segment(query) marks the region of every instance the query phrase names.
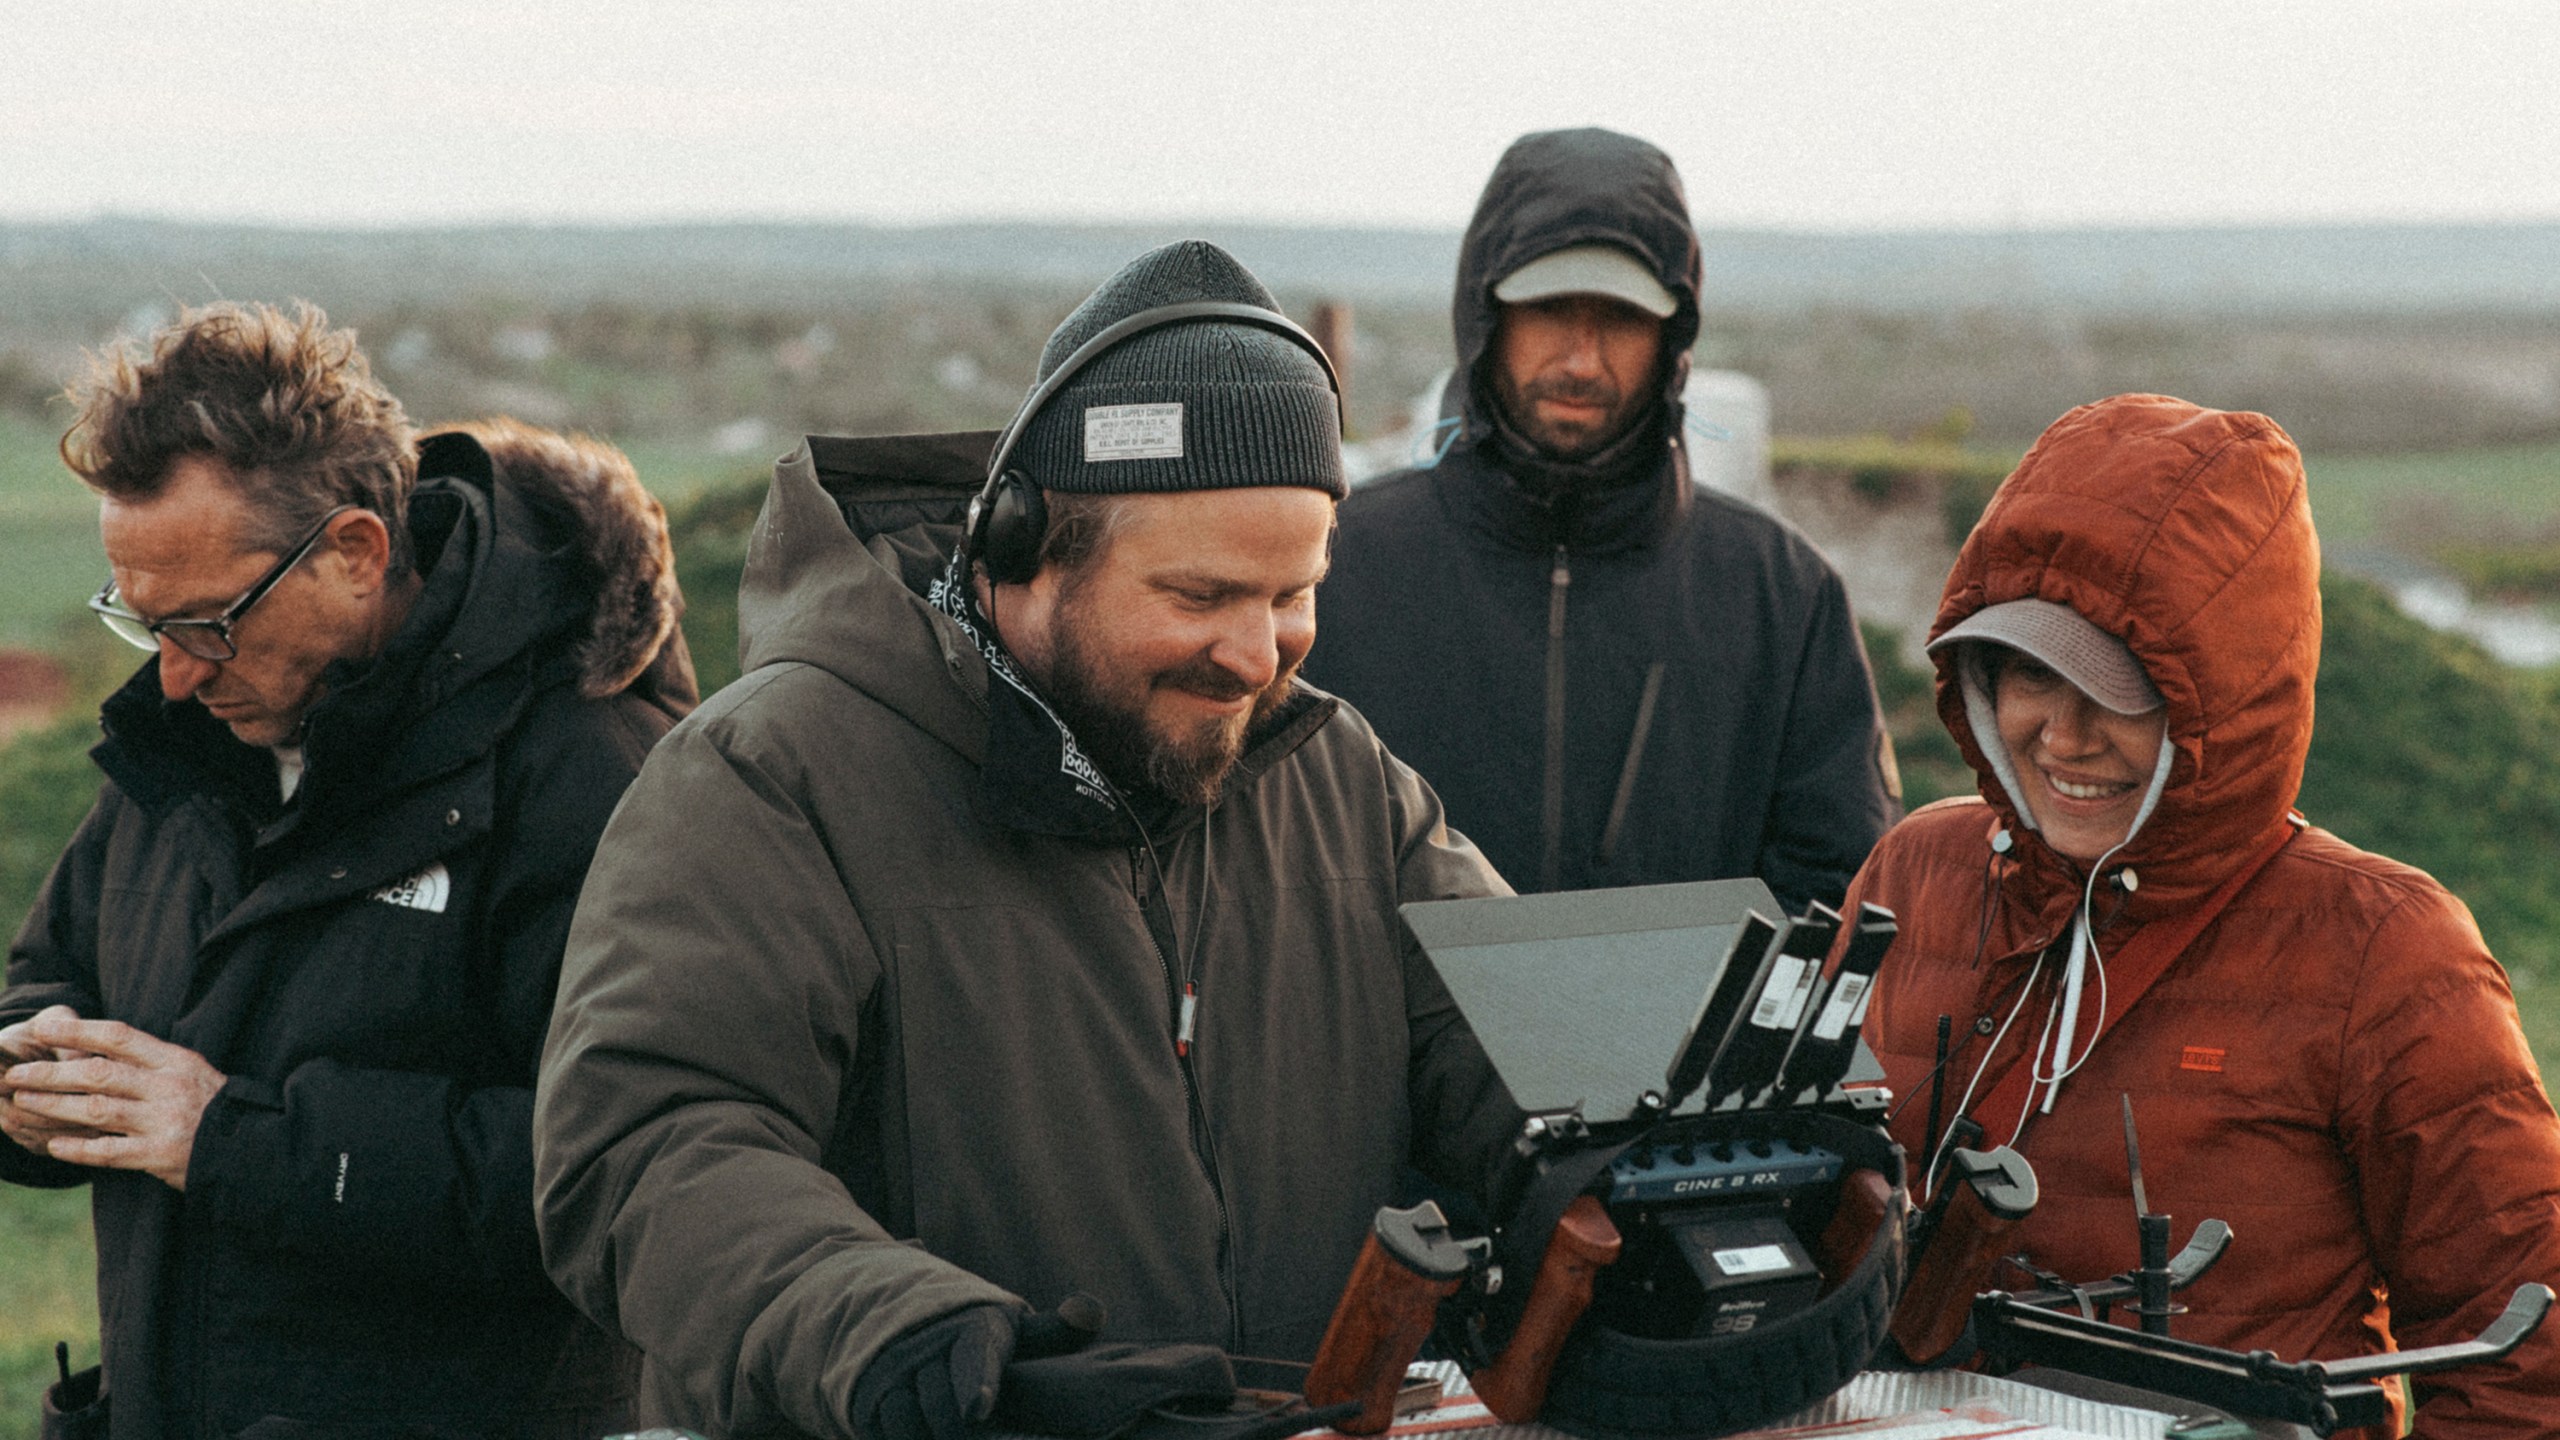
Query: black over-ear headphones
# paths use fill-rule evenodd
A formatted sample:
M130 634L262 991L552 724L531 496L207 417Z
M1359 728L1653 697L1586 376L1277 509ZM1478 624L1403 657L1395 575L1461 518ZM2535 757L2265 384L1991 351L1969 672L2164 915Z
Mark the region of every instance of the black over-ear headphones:
M1188 322L1209 321L1250 325L1283 336L1313 356L1323 368L1341 409L1341 385L1331 358L1307 331L1277 311L1234 302L1194 301L1149 308L1111 324L1078 347L1031 391L992 449L986 483L967 508L963 544L966 557L984 565L992 583L1026 583L1037 572L1039 552L1047 525L1046 505L1040 486L1027 473L1009 467L1010 457L1041 408L1083 368L1120 343L1150 331Z

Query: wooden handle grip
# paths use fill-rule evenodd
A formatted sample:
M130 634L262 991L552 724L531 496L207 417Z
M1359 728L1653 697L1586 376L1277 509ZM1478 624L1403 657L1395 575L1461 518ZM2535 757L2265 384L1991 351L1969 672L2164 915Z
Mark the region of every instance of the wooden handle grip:
M1360 1414L1334 1427L1348 1434L1367 1435L1384 1431L1394 1420L1396 1394L1433 1324L1438 1304L1456 1291L1461 1279L1435 1280L1415 1272L1389 1255L1374 1233L1365 1241L1306 1380L1305 1399L1314 1408L1361 1400Z
M1891 1334L1911 1362L1926 1364L1937 1359L1959 1340L1969 1318L1974 1298L1988 1279L2005 1237L2015 1222L1988 1209L1970 1184L1951 1173L1947 1182L1957 1187L1907 1284L1891 1325Z
M1572 1329L1591 1304L1596 1271L1618 1259L1623 1240L1598 1199L1586 1194L1572 1201L1557 1224L1516 1331L1500 1357L1471 1378L1474 1391L1492 1414L1505 1422L1524 1423L1535 1418L1542 1406L1555 1361Z
M1892 1202L1892 1186L1877 1170L1850 1170L1842 1181L1834 1213L1820 1236L1818 1253L1822 1279L1821 1294L1828 1295L1847 1279L1863 1259Z

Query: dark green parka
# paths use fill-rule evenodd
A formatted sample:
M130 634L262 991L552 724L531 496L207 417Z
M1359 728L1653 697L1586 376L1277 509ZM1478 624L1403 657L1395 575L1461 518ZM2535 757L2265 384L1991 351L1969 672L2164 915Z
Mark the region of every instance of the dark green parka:
M1503 891L1500 881L1354 711L1309 690L1257 732L1216 805L1114 832L1042 823L1037 767L990 763L990 662L959 619L929 599L966 492L850 474L821 441L780 465L748 557L741 611L749 671L667 738L606 834L574 927L535 1122L545 1255L564 1290L647 1352L643 1418L717 1433L846 1435L854 1379L886 1340L970 1303L1052 1305L1075 1290L1105 1301L1111 1338L1196 1341L1301 1361L1312 1354L1368 1225L1409 1157L1462 1184L1518 1119L1428 962L1400 941L1398 903ZM1185 982L1197 989L1193 1042L1178 1046Z
M153 660L105 705L97 759L107 781L11 948L0 1025L61 1003L194 1049L230 1078L201 1118L183 1194L144 1174L60 1164L0 1141L0 1178L28 1185L92 1185L107 1401L117 1440L230 1435L266 1416L499 1434L547 1406L610 1408L622 1381L611 1347L550 1290L540 1267L531 1211L531 1084L571 910L597 835L649 747L693 701L662 517L633 478L579 463L555 438L496 431L500 459L459 433L427 441L410 516L424 582L409 618L379 658L334 666L305 732L306 772L294 803L281 805L272 753L242 744L194 702L165 703Z

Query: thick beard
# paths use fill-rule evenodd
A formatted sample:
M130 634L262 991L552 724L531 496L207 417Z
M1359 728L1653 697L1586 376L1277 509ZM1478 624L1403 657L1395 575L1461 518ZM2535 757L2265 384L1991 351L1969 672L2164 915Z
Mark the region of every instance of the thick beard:
M1639 393L1625 392L1603 380L1541 379L1520 386L1498 361L1493 367L1498 400L1512 429L1553 460L1580 460L1599 453L1628 433L1646 412ZM1555 427L1540 419L1535 402L1544 399L1604 404L1609 407L1604 422L1588 429Z
M1079 745L1114 782L1137 797L1184 805L1206 805L1215 799L1244 751L1247 738L1287 699L1297 668L1294 664L1256 694L1254 706L1243 716L1202 721L1180 734L1161 734L1150 728L1143 708L1152 688L1162 684L1228 700L1250 692L1229 672L1203 659L1133 680L1115 675L1083 641L1089 630L1072 585L1058 602L1049 673L1038 677L1042 690Z

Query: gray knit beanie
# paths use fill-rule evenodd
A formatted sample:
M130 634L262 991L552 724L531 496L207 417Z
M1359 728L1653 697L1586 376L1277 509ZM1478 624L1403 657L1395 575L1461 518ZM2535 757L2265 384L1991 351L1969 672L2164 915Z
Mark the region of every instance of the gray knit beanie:
M1337 399L1322 364L1290 339L1249 325L1200 320L1146 331L1113 347L1081 370L1040 409L1010 459L1042 487L1061 492L1110 493L1295 485L1346 495ZM1050 375L1081 343L1118 321L1149 308L1194 301L1223 301L1279 310L1270 292L1232 256L1210 242L1190 239L1160 247L1134 259L1095 290L1054 332L1043 349L1035 382Z

